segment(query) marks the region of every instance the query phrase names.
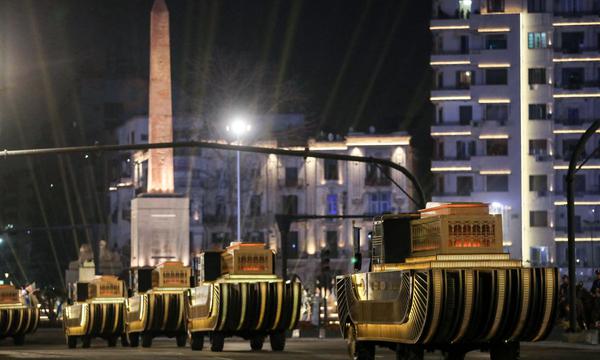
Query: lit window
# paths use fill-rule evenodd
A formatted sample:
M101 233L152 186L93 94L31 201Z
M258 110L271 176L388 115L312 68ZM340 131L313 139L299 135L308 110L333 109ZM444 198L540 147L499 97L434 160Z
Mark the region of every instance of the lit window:
M528 48L531 49L542 48L546 48L548 47L547 38L547 33L545 32L529 32L528 35Z
M337 194L331 194L327 195L327 214L330 215L337 215L338 213L338 201Z

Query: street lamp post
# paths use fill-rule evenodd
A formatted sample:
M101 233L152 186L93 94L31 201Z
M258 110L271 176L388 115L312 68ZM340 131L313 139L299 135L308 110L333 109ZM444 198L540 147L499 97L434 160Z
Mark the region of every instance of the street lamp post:
M250 126L244 117L238 116L233 118L230 124L226 128L227 131L232 133L236 139L240 146L242 136L250 130ZM237 183L237 240L241 242L241 197L240 164L240 152L239 149L236 153L236 161Z

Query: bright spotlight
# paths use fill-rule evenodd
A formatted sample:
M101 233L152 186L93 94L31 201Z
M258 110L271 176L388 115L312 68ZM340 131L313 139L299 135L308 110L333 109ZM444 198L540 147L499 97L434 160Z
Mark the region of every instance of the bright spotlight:
M235 116L227 127L227 131L232 132L236 137L240 137L245 133L249 132L251 127L246 118L242 116Z

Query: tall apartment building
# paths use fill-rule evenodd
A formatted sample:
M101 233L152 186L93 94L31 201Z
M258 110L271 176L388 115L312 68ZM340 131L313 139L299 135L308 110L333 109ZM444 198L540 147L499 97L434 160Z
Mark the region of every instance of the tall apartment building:
M275 214L348 215L365 215L365 219L356 219L356 225L362 227L362 251L367 259L369 246L367 236L374 215L391 212L406 212L414 209L413 203L376 167L361 163L246 153L241 153L242 240L263 242L277 251L281 246L280 234L275 219ZM236 240L236 152L207 149L195 149L187 151L176 150L174 158L175 191L190 197L190 249L195 252L223 247ZM289 272L300 275L307 285L312 286L319 273L320 253L324 247L330 250L332 271L339 273L350 271L352 251L352 220L321 219L293 222L288 238ZM293 149L303 150L307 147L316 151L385 158L410 168L411 164L410 138L404 133L378 134L352 133L342 137L331 136L327 139L305 139L304 144ZM110 210L111 246L124 247L129 243L130 225L130 201L145 185L146 159L142 151L123 157L118 165L122 177L110 187ZM139 143L147 141L147 118L135 117L117 130L118 143ZM194 133L193 126L183 119L174 118L175 136L185 140L184 128L188 128L187 135ZM412 188L406 178L397 172L384 170L393 180L410 193ZM267 136L252 143L264 147L280 147L277 140L269 139L268 132L258 131ZM295 116L283 116L285 123L295 123Z
M488 201L494 210L504 214L504 245L514 255L533 265L552 264L566 266L566 215L564 178L571 153L578 139L591 123L600 117L600 1L565 0L435 0L430 28L433 38L431 65L434 70L434 82L431 99L436 109L436 122L431 131L436 144L432 170L436 177L435 201ZM600 189L600 156L596 155L580 170L576 180L576 201L577 258L583 272L600 265L599 221ZM588 144L586 154L591 154L599 144L600 138L596 134Z

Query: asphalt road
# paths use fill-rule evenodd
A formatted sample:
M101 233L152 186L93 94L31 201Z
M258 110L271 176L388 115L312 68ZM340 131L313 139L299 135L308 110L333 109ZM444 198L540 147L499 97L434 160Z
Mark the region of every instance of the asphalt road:
M224 352L214 353L205 348L202 352L192 351L189 347L177 349L174 339L156 338L152 348L124 348L120 346L113 348L108 348L103 340L95 340L90 349L67 349L60 330L40 329L37 333L29 337L24 347L14 347L10 338L0 342L0 359L90 359L107 360L124 359L128 360L147 359L164 359L179 358L196 359L201 358L227 360L242 359L316 359L337 360L348 359L344 341L340 339L288 339L286 351L279 353L271 352L267 341L263 351L257 352L250 351L249 343L235 338L226 339ZM600 345L579 345L556 342L543 342L534 344L523 344L521 351L521 359L541 359L545 360L558 359L600 359ZM386 349L378 348L376 359L395 359L394 353ZM467 355L467 359L489 359L489 353L473 352ZM426 354L426 359L441 359L441 355L437 353Z

